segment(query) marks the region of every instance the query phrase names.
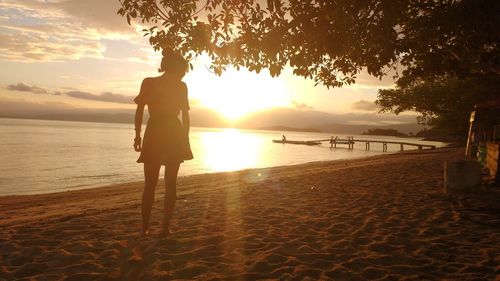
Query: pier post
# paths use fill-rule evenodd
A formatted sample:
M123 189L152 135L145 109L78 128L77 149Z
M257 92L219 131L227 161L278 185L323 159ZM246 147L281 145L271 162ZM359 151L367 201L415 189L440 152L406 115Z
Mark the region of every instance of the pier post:
M402 144L400 144L400 151L404 151L404 145Z
M331 136L330 143L330 148L333 148L333 145L334 141L333 136Z
M386 152L387 150L387 143L383 143L383 152Z

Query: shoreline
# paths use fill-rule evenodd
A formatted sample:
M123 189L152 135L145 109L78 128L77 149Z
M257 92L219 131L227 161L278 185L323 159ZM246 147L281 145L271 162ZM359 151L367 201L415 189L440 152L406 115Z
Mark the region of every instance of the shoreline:
M145 239L139 237L142 182L138 182L65 192L31 195L0 196L0 279L66 280L160 280L181 279L200 280L215 279L238 280L272 279L371 280L406 279L494 280L500 273L500 234L493 219L471 208L460 208L453 199L442 192L443 160L462 157L463 149L444 148L435 150L413 151L349 160L322 161L295 165L186 176L178 179L178 202L172 222L174 235L164 240L155 236ZM163 207L163 187L159 183L152 216L152 230L158 233ZM470 195L468 204L484 202ZM498 199L488 193L489 200Z
M199 180L204 181L204 178L211 178L228 177L235 176L240 178L242 174L257 175L272 172L279 175L280 171L293 170L301 170L302 168L321 167L325 165L335 166L362 164L368 164L373 161L380 161L392 156L405 155L422 155L432 153L445 153L451 149L458 149L454 148L443 147L430 150L416 150L398 151L391 153L377 155L365 156L347 159L341 159L322 161L315 161L297 164L284 165L258 168L250 168L239 170L186 175L178 177L177 191L178 196L184 194L193 192L191 182ZM26 204L35 203L38 207L46 205L50 202L56 201L62 198L67 200L76 199L80 200L79 196L85 196L87 200L91 199L93 200L102 197L110 197L118 195L122 192L120 195L129 195L132 193L142 192L144 184L144 179L136 181L112 184L108 184L100 186L43 193L0 195L0 202L10 201L19 204ZM163 187L164 179L161 173L159 179L156 191L157 196L164 196ZM8 209L13 204L4 204L0 203L0 214ZM48 202L45 204L36 203L41 200ZM0 226L2 226L2 221L0 218Z
M401 151L390 151L380 154L339 159L331 160L320 160L301 163L273 166L265 167L247 168L231 171L208 172L196 174L180 175L178 179L195 176L214 175L228 173L233 173L257 170L263 170L286 167L290 167L304 165L324 163L332 163L350 161L363 161L361 160L380 157L384 157L390 155L406 154L407 155L414 153L420 154L425 153L427 149L422 150L414 149ZM112 188L118 186L133 184L143 184L144 180L139 180L133 181L112 183L100 185L95 185L79 188L71 188L66 190L56 191L50 191L38 193L10 194L0 195L0 199L11 197L44 195L59 194L65 194L69 192L74 192L78 191L91 190L95 189L98 190L105 188ZM452 146L446 145L446 146L435 148L430 153L438 152L443 149L460 149L462 146ZM161 172L160 174L160 185L163 178ZM161 169L163 170L163 165Z
M0 168L0 195L28 195L91 188L107 185L120 184L143 179L142 167L136 164L137 155L130 147L129 141L133 138L133 130L122 125L116 125L88 123L84 125L68 122L53 121L58 123L38 122L15 122L11 120L4 123L7 136L13 133L12 137L8 137L10 143L3 147L6 164ZM382 153L382 145L372 145L372 150L367 152L362 142L352 151L340 147L332 151L326 142L315 148L305 148L289 146L280 146L270 143L276 133L268 131L239 130L234 132L230 130L203 128L193 128L192 148L195 152L195 159L182 165L180 175L198 174L236 168L272 166L295 163L331 160L342 158L366 157L368 155ZM296 139L325 139L330 137L324 134L298 133ZM224 150L222 142L226 139L232 155L224 159L219 157ZM249 154L240 148L240 143L248 143L256 152ZM86 138L81 138L81 133L100 136L92 140L92 146ZM390 154L399 151L399 147L389 145ZM41 133L36 141L30 133L34 130ZM113 133L117 135L116 145L111 145ZM37 144L46 147L43 151L36 148ZM79 158L79 162L73 162L75 157ZM212 139L221 136L221 141ZM51 138L52 133L60 137ZM239 156L245 161L238 161ZM415 140L416 143L427 143ZM438 146L444 145L437 142ZM19 131L19 135L14 131Z

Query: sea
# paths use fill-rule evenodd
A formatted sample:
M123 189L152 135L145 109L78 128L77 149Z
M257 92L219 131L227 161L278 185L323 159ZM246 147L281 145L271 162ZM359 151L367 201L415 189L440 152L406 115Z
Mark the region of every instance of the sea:
M139 154L133 150L134 124L124 124L62 121L0 118L0 196L48 193L96 187L143 180L143 165L136 162ZM372 144L369 151L365 151L365 143L357 142L352 150L347 149L347 145L340 145L332 149L327 141L317 146L294 145L273 143L272 139L281 139L284 133L289 140L310 140L327 139L333 136L347 138L345 134L231 129L233 128L205 128L193 127L190 133L191 146L195 158L182 164L179 172L180 176L296 164L309 162L359 158L388 153L399 152L400 146L388 144L387 152L383 152L381 144ZM372 139L398 141L435 145L440 148L446 143L424 141L417 138L403 138L380 136L353 135L357 139Z

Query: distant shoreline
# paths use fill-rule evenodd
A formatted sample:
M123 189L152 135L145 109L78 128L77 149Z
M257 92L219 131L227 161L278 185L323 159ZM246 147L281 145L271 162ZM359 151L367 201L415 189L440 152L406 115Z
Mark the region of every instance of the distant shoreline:
M83 118L58 118L58 116L0 116L0 118L5 119L13 119L32 120L36 120L57 121L80 122L106 123L127 124L134 124L134 120L129 121L125 120L98 120L95 118L91 118L94 116L90 116L86 117L86 115L69 115L71 116L80 117L80 116ZM119 115L129 115L127 114L116 114ZM146 124L147 119L142 123ZM107 115L102 115L105 116Z
M47 117L48 118L38 117L27 117L5 116L0 116L0 118L5 119L10 119L33 120L53 121L74 122L88 122L97 123L120 124L129 124L133 125L134 123L133 121L129 122L125 121L112 121L114 120L107 121L91 119L62 119ZM215 127L197 126L193 126L193 127L221 129L227 128L230 129L257 130L266 130L290 132L316 132L321 133L322 131L318 129L312 128L296 128L284 126L276 126L266 127L252 128L230 127ZM144 119L143 124L147 124L147 118Z
M37 120L54 121L80 122L104 123L121 124L134 124L134 120L129 121L123 120L116 120L110 119L106 121L100 120L93 118L58 118L55 116L46 117L42 116L30 117L8 116L0 116L0 118L7 119ZM246 127L218 127L196 126L192 127L217 128L230 128L248 130L261 130L291 132L313 132L322 133L322 131L318 129L312 128L296 128L285 126L280 126L260 127L256 128ZM144 119L143 124L147 124L147 118ZM74 115L76 117L80 115Z
M284 133L289 132L307 132L320 133L324 133L322 130L314 128L297 128L285 126L270 126L268 127L260 127L256 129L260 130L264 130L283 131Z
M199 120L192 118L191 127L216 128L229 128L251 130L271 130L283 133L290 132L306 132L331 134L362 135L364 131L371 129L369 128L387 129L387 126L353 125L341 123L327 123L300 127L288 126L286 122L274 124L272 119L268 122L262 122L265 126L252 124L236 126L232 126L228 124L212 124L203 122L203 117ZM117 113L99 114L45 114L26 116L12 116L0 115L0 118L10 119L33 120L59 121L80 122L105 123L118 124L134 124L134 114L128 113ZM147 123L148 118L146 112L143 124ZM413 126L411 123L401 125ZM269 122L269 125L264 124Z
M412 137L407 134L405 134L393 129L368 129L368 131L362 133L363 135L378 136L391 136L403 138Z

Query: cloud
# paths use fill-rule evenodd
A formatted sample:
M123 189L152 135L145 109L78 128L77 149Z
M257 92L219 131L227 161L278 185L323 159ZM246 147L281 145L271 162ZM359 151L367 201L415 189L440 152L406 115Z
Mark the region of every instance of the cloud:
M373 111L378 110L379 107L373 102L365 100L360 100L351 104L351 109L355 110L364 111Z
M52 3L53 7L59 9L63 10L66 14L78 19L83 23L98 30L110 33L111 32L124 35L134 30L127 23L125 19L116 13L121 6L118 1L110 0L102 1L104 0L69 0L67 1L63 1Z
M71 59L79 59L84 57L103 58L102 54L105 50L105 46L99 42L90 40L86 40L82 38L73 38L67 41L55 32L51 39L32 32L24 33L0 34L0 50L3 50L0 54L0 59L4 60L24 62L43 61L61 61Z
M294 108L301 110L312 110L315 108L305 103L301 103L296 101L292 101L291 103Z
M0 2L0 12L2 16L0 30L0 60L28 62L39 61L61 61L71 59L79 59L84 57L103 58L106 47L102 40L106 39L113 40L129 40L139 35L133 27L128 26L125 20L116 14L120 6L119 1L86 0L48 1L26 0L6 0Z
M106 102L110 102L124 104L133 104L133 98L130 96L124 95L108 92L104 92L99 95L88 92L81 91L77 90L73 90L64 92L58 91L50 91L46 89L36 86L29 85L22 83L18 83L16 84L10 84L5 86L5 89L13 91L26 92L41 94L57 95L58 96L63 95L79 99L99 101Z
M116 13L120 7L119 1L107 0L87 0L83 1L79 0L50 1L30 0L5 0L0 3L0 8L5 9L13 9L17 10L16 17L27 15L33 17L46 19L50 18L63 19L70 19L77 25L107 33L120 33L124 34L133 32L133 28L128 25L125 19Z
M135 104L132 96L123 95L109 92L104 92L99 95L88 92L80 91L67 91L69 92L59 93L71 97L81 99L99 101L106 102L110 102L124 104ZM196 106L200 104L199 100L193 99L189 100L191 106Z
M99 101L110 102L125 104L132 104L133 102L132 97L119 94L115 94L110 92L105 92L99 95L93 94L88 92L78 91L70 91L63 94L74 98Z
M19 83L17 84L11 84L6 86L6 89L9 90L13 91L30 92L38 94L47 94L48 92L47 90L40 87L35 86L31 86L23 83Z

